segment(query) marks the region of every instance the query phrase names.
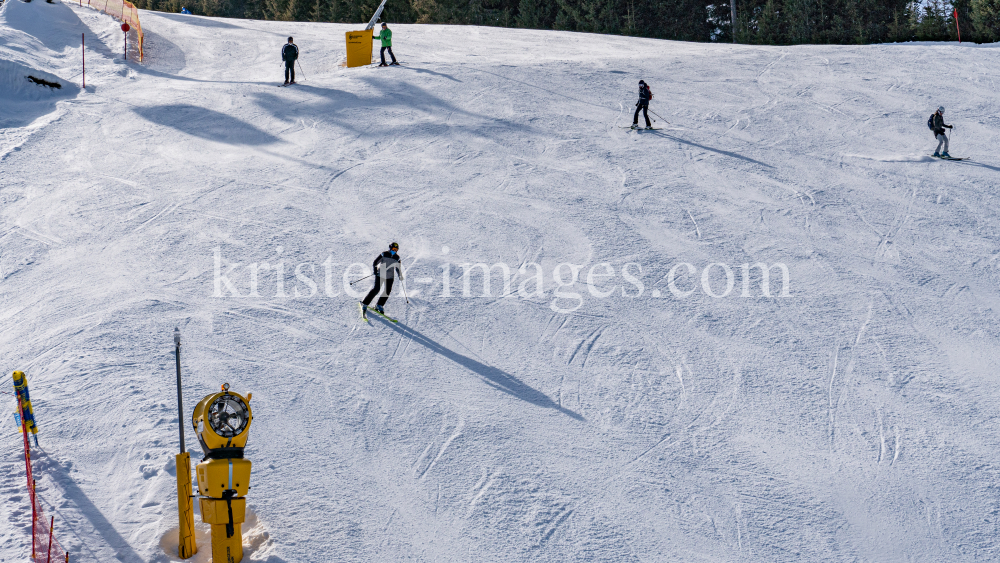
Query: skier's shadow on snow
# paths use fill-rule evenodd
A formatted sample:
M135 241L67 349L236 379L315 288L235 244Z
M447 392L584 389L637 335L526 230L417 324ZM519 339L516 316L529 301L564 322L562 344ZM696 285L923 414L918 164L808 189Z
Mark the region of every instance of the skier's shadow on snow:
M558 404L542 393L527 385L515 377L497 368L487 365L449 349L437 343L411 328L387 321L374 314L368 318L376 318L401 335L466 368L482 377L489 386L509 394L521 400L540 407L554 409L574 419L581 421L585 420L581 415Z
M1000 173L1000 167L993 166L981 163L969 161L965 161L960 163L960 164L968 166L973 166L986 168Z
M655 135L673 140L685 144L722 155L742 160L769 168L774 168L772 166L757 160L732 152L710 147L686 140L676 136L654 131L649 132L644 132L643 134L651 133Z

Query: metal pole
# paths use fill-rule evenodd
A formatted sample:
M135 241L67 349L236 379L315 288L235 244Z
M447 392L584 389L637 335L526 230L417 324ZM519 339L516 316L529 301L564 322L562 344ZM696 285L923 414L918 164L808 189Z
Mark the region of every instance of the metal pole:
M179 537L178 554L183 560L191 557L198 551L194 534L194 523L191 476L190 455L186 450L184 431L184 413L183 408L180 357L181 337L179 328L175 328L174 335L178 401L180 453L175 456L176 472L178 492Z
M365 277L354 281L355 282L350 282L350 285L354 285L354 284L369 278L375 275L376 274L372 274Z
M84 32L81 35L81 40L83 68L83 75L82 86L84 90L86 86L85 81L85 41Z
M180 440L180 453L182 454L186 452L184 430L184 415L182 397L181 367L180 360L181 335L179 329L175 327L175 330L173 335L175 346L176 374L177 380L177 392L179 420Z
M373 28L379 17L382 12L387 0L382 0L378 8L368 24L365 29L365 31L373 29Z
M124 60L127 60L127 32L123 32L124 38L124 54L123 56Z

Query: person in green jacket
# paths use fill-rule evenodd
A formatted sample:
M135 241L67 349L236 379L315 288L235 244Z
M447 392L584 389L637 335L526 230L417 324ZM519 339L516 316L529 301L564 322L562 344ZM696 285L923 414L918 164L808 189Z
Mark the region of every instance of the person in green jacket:
M391 40L392 32L388 29L387 25L384 21L381 25L381 30L379 35L373 35L373 39L381 39L381 48L380 52L381 58L381 64L378 66L390 66L386 64L385 55L387 49L392 60L391 65L399 65L395 58L391 47L392 43Z

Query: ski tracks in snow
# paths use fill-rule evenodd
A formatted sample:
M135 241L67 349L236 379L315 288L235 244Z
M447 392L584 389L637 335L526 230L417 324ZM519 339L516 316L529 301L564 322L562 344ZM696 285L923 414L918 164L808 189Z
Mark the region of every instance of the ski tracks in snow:
M447 439L442 440L439 447L435 447L437 439L429 443L413 465L416 478L422 481L426 476L442 458L450 445L461 436L465 424L463 420L459 420L450 431L447 424L443 424L438 440L442 436L447 435ZM429 455L436 449L437 450L432 460Z

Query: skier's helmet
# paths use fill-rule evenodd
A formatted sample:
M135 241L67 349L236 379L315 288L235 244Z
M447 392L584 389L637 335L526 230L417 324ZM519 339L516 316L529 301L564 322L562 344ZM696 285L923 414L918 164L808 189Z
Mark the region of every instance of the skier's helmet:
M943 114L945 113L945 109L944 106L938 106L940 107L936 110L940 113Z
M389 249L392 250L398 250L399 248L399 247L398 243L394 242L393 242L389 245Z
M382 22L381 25L383 28L387 27L387 23L386 22Z
M644 85L645 84L644 80L640 80L639 83L640 85Z

